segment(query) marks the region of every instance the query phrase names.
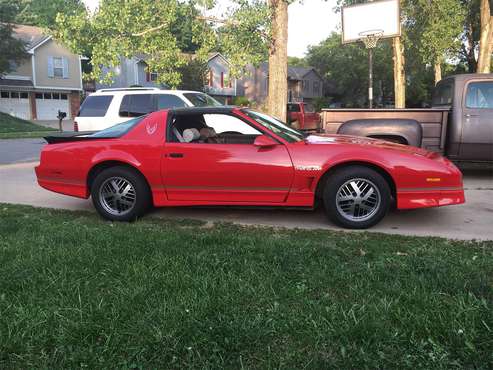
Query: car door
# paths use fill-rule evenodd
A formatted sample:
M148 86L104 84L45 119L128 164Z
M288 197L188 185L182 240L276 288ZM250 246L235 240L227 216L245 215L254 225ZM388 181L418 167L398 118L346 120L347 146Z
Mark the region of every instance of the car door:
M493 81L472 81L466 85L466 91L463 108L462 127L462 135L460 147L460 158L467 160L482 160L493 161Z
M267 148L259 148L253 144L253 140L249 143L231 143L177 142L168 136L169 141L164 144L163 179L168 199L174 201L183 201L216 202L232 204L244 202L251 203L281 203L286 200L294 174L292 162L286 146L280 143ZM245 135L246 138L262 134L257 129L246 123L238 117L226 114L204 114L203 117L208 126L214 128L218 134L229 133Z

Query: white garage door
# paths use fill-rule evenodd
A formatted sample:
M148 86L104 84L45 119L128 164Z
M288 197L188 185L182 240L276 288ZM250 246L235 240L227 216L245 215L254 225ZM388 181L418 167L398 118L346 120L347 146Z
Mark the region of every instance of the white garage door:
M67 117L70 117L69 106L68 94L64 93L48 92L43 93L36 93L36 100L37 120L56 120L59 110L67 113Z
M0 94L0 111L11 115L17 117L24 119L30 119L30 108L28 96L27 92L1 91Z

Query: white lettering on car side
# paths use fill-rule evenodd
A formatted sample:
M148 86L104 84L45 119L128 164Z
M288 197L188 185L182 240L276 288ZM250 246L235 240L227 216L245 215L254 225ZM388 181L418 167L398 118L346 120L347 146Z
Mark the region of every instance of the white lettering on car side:
M294 167L296 168L294 169L301 171L319 171L323 168L320 166L316 166L318 165L309 166L299 165Z

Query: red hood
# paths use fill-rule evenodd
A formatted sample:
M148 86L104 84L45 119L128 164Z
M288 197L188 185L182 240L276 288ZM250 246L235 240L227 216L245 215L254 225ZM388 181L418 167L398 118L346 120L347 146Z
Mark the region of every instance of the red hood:
M437 153L431 152L421 148L405 145L390 142L382 140L363 137L344 135L335 135L320 134L316 135L310 135L304 140L308 144L313 144L317 145L324 144L341 144L376 147L382 149L394 150L407 153L420 155L431 158L437 155Z

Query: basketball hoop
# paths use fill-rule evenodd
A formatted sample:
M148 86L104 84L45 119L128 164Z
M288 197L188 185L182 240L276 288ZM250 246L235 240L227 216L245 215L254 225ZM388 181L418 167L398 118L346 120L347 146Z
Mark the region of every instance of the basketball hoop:
M383 30L369 30L367 31L359 32L359 36L361 37L361 41L364 43L366 48L368 49L372 49L376 47L378 40L382 37L383 33Z
M368 100L369 98L369 109L373 108L373 49L377 46L378 40L383 36L383 30L379 29L375 29L371 30L368 30L357 33L360 37L360 39L364 44L368 52L369 77Z

